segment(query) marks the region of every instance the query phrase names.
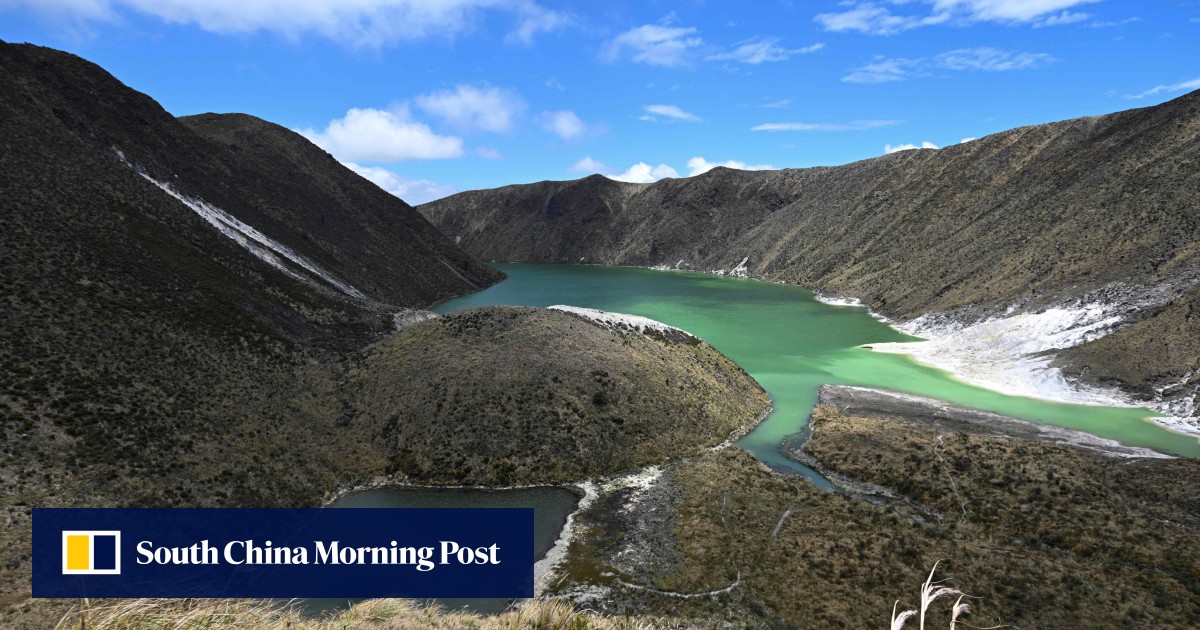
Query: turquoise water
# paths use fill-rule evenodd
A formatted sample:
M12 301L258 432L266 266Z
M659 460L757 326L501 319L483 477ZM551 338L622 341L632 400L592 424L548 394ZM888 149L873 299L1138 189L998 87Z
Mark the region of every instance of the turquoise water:
M696 273L593 266L521 264L495 264L509 276L507 280L486 290L439 304L435 309L443 313L481 305L514 305L543 306L566 304L645 316L687 330L711 344L740 365L768 391L775 405L772 414L738 444L772 467L806 473L810 471L784 455L780 443L803 430L820 385L828 383L882 388L933 397L968 407L1084 431L1123 443L1190 457L1200 457L1200 439L1175 432L1147 420L1154 414L1146 409L1071 405L1002 394L957 381L945 371L920 365L905 356L873 352L858 346L865 344L916 340L872 318L864 308L833 306L818 302L810 290L792 286Z

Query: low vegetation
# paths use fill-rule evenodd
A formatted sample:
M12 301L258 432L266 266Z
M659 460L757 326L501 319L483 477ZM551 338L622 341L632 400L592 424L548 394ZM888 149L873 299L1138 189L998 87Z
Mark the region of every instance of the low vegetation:
M1189 628L1200 624L1200 563L1190 551L1200 545L1200 462L1189 460L1112 460L1072 447L1026 440L937 431L894 418L856 417L824 405L815 411L812 437L805 449L832 470L891 489L897 498L863 498L821 491L804 480L775 474L741 450L725 449L667 467L662 481L675 488L661 500L669 507L675 563L659 572L640 570L623 555L636 531L649 527L643 498L632 511L621 497L598 501L580 520L581 539L571 548L562 593L602 590L602 610L622 614L670 612L716 623L742 621L754 627L885 627L897 598L926 581L929 568L937 564L950 579L941 585L970 593L973 626L1011 624L1021 628L1141 626ZM929 618L950 619L955 601L947 596L932 604ZM713 597L680 597L685 594L710 592L737 584Z
M718 443L750 423L770 406L764 390L741 368L708 345L689 335L679 340L613 329L561 311L518 307L493 307L463 311L417 324L359 354L349 371L343 388L354 434L373 435L390 459L389 471L412 480L493 485L578 480L658 463Z
M644 630L679 627L674 623L666 620L613 618L576 610L568 603L550 600L533 600L517 609L497 615L485 616L464 612L452 612L411 600L393 599L366 600L328 618L315 618L304 615L288 605L275 602L237 599L233 600L124 600L104 601L79 606L64 615L57 626L62 629L87 628L102 630L229 630L248 628L260 630L340 630L352 628L370 630Z

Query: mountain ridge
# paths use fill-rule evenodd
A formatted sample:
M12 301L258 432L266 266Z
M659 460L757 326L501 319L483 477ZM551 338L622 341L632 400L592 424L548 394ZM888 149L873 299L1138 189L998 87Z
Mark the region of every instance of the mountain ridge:
M1200 279L1200 99L1199 90L1156 106L1013 129L938 150L907 150L839 166L760 171L719 168L694 177L634 185L596 177L460 193L419 206L419 210L468 251L486 259L520 262L586 263L689 269L785 282L856 299L899 323L933 317L954 326L1062 305L1098 303L1121 312L1119 329L1152 316L1151 309L1174 304L1173 312L1184 309ZM1166 341L1147 334L1114 336L1105 352L1089 351L1086 344L1056 363L1075 378L1153 397L1157 388L1195 374L1200 352L1166 352L1149 346L1184 343L1176 331ZM1118 359L1125 352L1162 359L1156 370L1130 370ZM1197 392L1193 381L1179 394L1194 402Z

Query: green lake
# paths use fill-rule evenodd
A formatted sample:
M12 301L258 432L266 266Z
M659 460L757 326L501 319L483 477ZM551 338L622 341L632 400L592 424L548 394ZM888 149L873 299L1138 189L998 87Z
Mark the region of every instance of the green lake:
M439 304L434 310L444 313L484 305L546 306L563 304L645 316L685 330L700 337L739 364L769 392L775 406L771 415L738 444L772 467L813 474L783 454L781 442L803 431L820 385L828 383L881 388L932 397L968 407L1087 432L1127 444L1190 457L1200 457L1200 439L1172 431L1147 419L1154 414L1146 409L1073 405L1002 394L960 382L944 371L918 364L904 355L882 353L859 347L864 344L916 340L873 318L866 308L830 305L817 301L813 292L800 287L697 273L580 265L496 264L509 278L485 290Z

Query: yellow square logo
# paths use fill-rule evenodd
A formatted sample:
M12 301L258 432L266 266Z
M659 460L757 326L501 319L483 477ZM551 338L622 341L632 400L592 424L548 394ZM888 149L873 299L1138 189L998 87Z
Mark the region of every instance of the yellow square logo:
M88 575L120 574L120 531L62 531L62 574Z

